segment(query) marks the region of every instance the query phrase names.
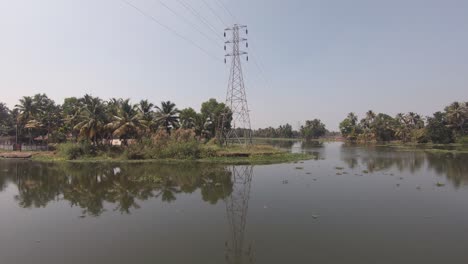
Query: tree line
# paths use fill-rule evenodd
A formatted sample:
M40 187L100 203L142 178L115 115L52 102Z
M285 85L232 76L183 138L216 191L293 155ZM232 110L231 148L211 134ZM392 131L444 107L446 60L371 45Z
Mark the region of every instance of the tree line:
M62 104L57 104L45 94L37 94L33 96L23 96L13 109L9 109L4 103L0 103L0 136L18 136L19 141L32 143L36 139L52 143L60 143L68 140L77 141L86 141L96 145L112 139L120 139L124 145L128 139L139 139L150 136L160 130L164 130L168 133L179 128L193 130L199 139L209 139L215 136L217 127L221 124L224 129L229 129L232 116L229 109L224 104L211 99L203 103L199 113L192 108L179 110L172 101L164 101L157 105L146 100L142 100L134 105L129 99L113 98L106 100L87 94L80 98L74 97L66 98Z
M377 114L370 110L365 114L364 118L359 120L357 115L351 113L341 122L339 126L342 136L351 141L363 141L367 142L374 141L396 141L420 143L428 143L428 142L445 144L463 140L468 133L468 102L453 102L442 111L438 111L431 116L423 117L419 114L413 112L405 113L399 113L395 117L382 113Z
M253 135L256 137L265 138L301 138L307 140L317 139L326 135L333 133L327 130L325 124L319 119L315 119L311 120L306 120L304 125L300 126L299 130L293 130L291 125L287 123L276 128L271 127L265 128L261 128L253 131Z

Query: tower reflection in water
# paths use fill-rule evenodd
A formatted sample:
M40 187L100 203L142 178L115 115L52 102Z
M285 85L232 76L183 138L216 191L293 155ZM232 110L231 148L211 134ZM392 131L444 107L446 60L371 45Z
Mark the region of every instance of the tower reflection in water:
M230 172L233 185L232 192L225 198L225 202L229 229L229 237L225 244L225 254L226 262L232 264L254 263L254 258L252 248L252 244L245 241L245 237L246 223L253 171L253 166L231 166L226 169Z

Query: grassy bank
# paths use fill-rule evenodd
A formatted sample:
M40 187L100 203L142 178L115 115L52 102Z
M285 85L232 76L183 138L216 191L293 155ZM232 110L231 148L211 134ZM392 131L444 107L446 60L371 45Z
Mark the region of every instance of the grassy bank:
M106 146L97 148L90 146L81 146L77 144L65 144L58 147L57 151L49 152L33 152L32 159L37 161L58 162L162 162L166 163L197 162L227 164L267 164L291 162L310 159L313 157L308 154L298 154L282 151L270 146L264 145L254 145L246 147L239 145L231 145L227 147L222 147L210 144L194 144L193 142L186 144L178 142L177 144L168 144L164 149L154 149L154 145L145 149L145 146L113 147Z
M390 144L380 145L392 148L397 150L404 151L421 151L435 153L463 153L468 154L468 145L455 143L449 144L443 144L423 143L388 143Z

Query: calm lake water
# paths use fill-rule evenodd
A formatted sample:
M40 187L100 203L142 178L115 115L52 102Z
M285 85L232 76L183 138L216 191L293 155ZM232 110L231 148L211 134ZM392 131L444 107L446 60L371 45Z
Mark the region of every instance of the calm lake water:
M203 164L79 164L69 163L57 164L26 161L0 161L0 264L44 263L48 264L79 263L204 263L370 263L437 263L468 264L468 155L432 154L421 151L397 151L391 148L370 146L353 146L340 143L308 144L281 142L277 146L296 152L311 152L315 159L303 163L253 166L219 166Z

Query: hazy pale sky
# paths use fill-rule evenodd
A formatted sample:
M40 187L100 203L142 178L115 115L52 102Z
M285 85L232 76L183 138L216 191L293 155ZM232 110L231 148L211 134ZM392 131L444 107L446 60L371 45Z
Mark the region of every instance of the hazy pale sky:
M13 107L21 96L44 92L60 104L65 97L83 95L87 93L107 99L111 97L131 98L135 103L144 97L154 102L171 99L181 108L191 106L198 110L201 103L211 97L225 101L228 71L222 60L224 53L221 39L180 4L187 2L203 16L222 37L224 26L221 21L232 24L233 20L217 1L224 3L239 23L249 25L249 49L251 61L244 63L247 91L253 128L275 126L288 122L295 126L307 119L320 118L331 129L337 129L340 122L351 110L359 115L370 109L391 114L414 111L427 116L455 100L468 100L468 0L394 0L390 1L368 0L318 0L127 0L210 53L216 60L119 0L0 0L0 101ZM183 20L187 20L214 41L210 41ZM176 12L176 16L163 6L161 2ZM264 75L258 68L255 61L262 67ZM221 18L214 16L207 5Z

